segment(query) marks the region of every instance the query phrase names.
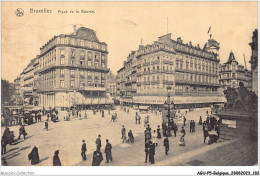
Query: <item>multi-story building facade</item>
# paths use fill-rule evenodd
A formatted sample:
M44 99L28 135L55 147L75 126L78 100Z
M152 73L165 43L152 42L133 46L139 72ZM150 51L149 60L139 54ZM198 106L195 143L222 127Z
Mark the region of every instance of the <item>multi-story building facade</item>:
M107 76L107 92L111 95L109 96L116 97L117 95L117 84L116 79L112 72L110 70Z
M45 108L54 107L88 106L103 105L112 103L112 99L106 92L106 77L108 72L107 63L107 44L104 42L100 42L97 37L94 30L83 27L76 30L74 27L74 32L69 35L62 34L58 36L55 36L51 39L40 49L39 66L39 71L38 69L40 83L38 92L40 95L40 106Z
M21 89L21 78L19 75L14 81L14 93L15 103L16 105L20 105L23 104L23 93Z
M252 91L256 93L257 95L258 93L258 31L256 28L254 32L253 31L252 42L248 44L251 46L252 52L250 63L251 63L252 79Z
M188 44L184 44L180 37L176 41L171 39L171 33L158 38L158 41L146 46L140 45L138 50L130 54L127 61L124 65L118 72L118 84L122 98L120 102L124 103L143 104L158 106L162 106L166 100L167 91L166 87L170 86L172 100L176 106L197 106L212 103L224 102L225 99L218 89L219 89L218 71L219 63L218 53L219 45L214 39L210 38L202 50L199 45L193 46L191 42ZM131 92L131 96L127 96Z
M38 56L36 57L30 61L30 62L27 66L23 71L21 78L23 81L23 91L24 103L27 104L33 105L37 105L38 104L34 102L37 102L37 94L35 89L34 88L35 77L35 73L38 63Z
M219 75L219 81L221 86L225 89L228 87L238 88L239 87L239 83L241 82L245 85L243 86L247 87L250 91L252 86L251 84L252 80L252 76L251 71L250 71L243 67L245 66L239 65L239 64L236 60L233 52L231 51L229 56L228 61L221 65L220 64Z

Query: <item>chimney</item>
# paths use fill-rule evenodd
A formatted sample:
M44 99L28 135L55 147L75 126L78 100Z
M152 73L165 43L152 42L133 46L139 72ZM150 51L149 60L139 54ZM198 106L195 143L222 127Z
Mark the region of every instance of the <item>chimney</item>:
M76 35L76 31L77 29L76 25L73 25L73 34Z
M182 41L181 37L178 37L177 40L178 43L182 43Z

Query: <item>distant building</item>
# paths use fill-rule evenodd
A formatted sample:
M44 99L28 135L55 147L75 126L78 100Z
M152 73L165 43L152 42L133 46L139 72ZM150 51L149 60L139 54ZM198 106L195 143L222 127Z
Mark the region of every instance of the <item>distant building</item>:
M162 107L166 100L167 94L166 87L170 86L172 88L171 93L171 98L176 107L194 107L205 106L212 103L225 102L224 94L219 92L219 83L218 76L219 58L218 54L219 48L219 43L211 37L202 49L199 45L195 46L190 42L185 45L180 37L175 40L171 40L171 33L158 38L154 43L146 46L140 45L138 50L130 53L122 68L117 73L117 78L118 88L121 98L121 103L143 105L149 105L155 107Z
M116 97L117 95L117 87L116 78L111 71L109 71L107 77L107 92L111 95L109 96Z
M251 71L250 71L243 67L245 66L239 65L239 64L236 60L233 52L231 51L227 62L221 65L220 66L219 76L220 80L220 85L225 89L228 87L238 88L239 86L239 82L243 82L245 87L246 87L250 90L251 90L252 84L251 85L252 80L252 76Z
M74 33L67 35L62 34L58 36L55 36L51 39L40 49L39 66L38 72L39 74L39 87L38 91L40 98L40 106L45 108L54 107L60 108L63 107L80 107L101 106L110 104L113 102L110 96L106 92L106 78L109 70L107 67L107 43L99 41L94 30L87 28L81 26L78 30L74 25Z
M21 93L23 96L23 100L24 104L35 105L37 106L38 104L38 96L36 87L34 86L38 80L37 75L34 73L37 71L39 63L38 58L39 60L39 56L36 56L35 58L30 61L30 62L23 71L20 75L20 85Z
M21 87L21 78L19 75L14 81L14 97L15 101L14 101L16 105L22 105L23 103L23 93Z
M251 46L252 52L250 63L251 63L252 79L252 90L254 93L255 91L257 95L258 93L258 31L256 28L254 32L253 31L252 42L248 44Z

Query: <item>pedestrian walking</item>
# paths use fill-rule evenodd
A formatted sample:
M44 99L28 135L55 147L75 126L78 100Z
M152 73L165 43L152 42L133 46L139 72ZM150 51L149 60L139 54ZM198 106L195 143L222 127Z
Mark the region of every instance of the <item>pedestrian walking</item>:
M166 138L165 138L163 143L164 143L165 150L165 154L168 155L169 147L169 141L167 135Z
M102 110L102 118L104 118L104 110Z
M61 162L59 156L59 150L56 150L53 157L53 166L61 166Z
M170 137L172 136L171 131L171 126L168 125L167 128L167 136Z
M148 127L147 127L145 131L145 141L148 140L152 139L151 138L151 132Z
M128 141L132 143L134 143L134 137L131 129L128 133Z
M157 134L155 129L152 134L152 143L156 145L154 146L158 146L157 139Z
M140 114L139 116L138 114L138 124L140 124L141 118Z
M191 134L192 130L193 123L191 119L190 124L190 132Z
M138 120L138 116L137 112L135 117L136 125Z
M185 126L186 121L186 117L184 116L183 122L183 126Z
M6 139L2 138L1 143L1 155L5 154L6 153L6 149L7 143Z
M46 119L45 123L45 127L44 130L48 131L48 121Z
M182 129L181 132L183 138L186 134L186 130L185 132L184 126L182 126Z
M101 135L98 135L98 138L96 140L96 146L99 151L101 147Z
M202 117L200 115L199 124L200 125L202 125Z
M178 130L178 128L176 124L177 123L174 123L173 132L174 130L174 135L176 138L176 134Z
M85 161L86 159L86 153L87 149L86 145L85 140L82 140L82 144L83 142L82 146L81 151L82 160Z
M192 122L192 132L195 132L195 126L196 124L194 120Z
M103 156L100 150L101 149L95 149L97 150L93 152L93 155L92 166L100 166L101 161L102 163L103 157Z
M122 126L121 132L122 136L121 139L124 139L125 138L125 134L126 130L123 124Z
M112 145L110 144L108 139L106 139L106 145L105 149L106 157L106 163L110 162L109 161L109 159L112 163L112 150L111 152L112 148Z
M161 139L160 124L159 126L158 124L157 133L157 138L160 139Z
M155 144L150 141L149 143L150 145L149 158L149 162L152 164L156 163L155 162L154 156L155 154Z
M50 114L48 112L47 115L47 121L49 121Z
M145 163L147 163L147 159L149 155L150 149L150 141L148 140L146 140L145 147Z
M28 156L28 159L31 160L31 164L34 165L38 164L39 162L39 156L38 149L35 145L34 147Z
M24 136L24 140L27 134L23 125L20 125L19 131L19 135L18 139L20 139L20 136L23 135Z
M208 130L205 128L203 131L204 143L206 142L206 139L209 135Z

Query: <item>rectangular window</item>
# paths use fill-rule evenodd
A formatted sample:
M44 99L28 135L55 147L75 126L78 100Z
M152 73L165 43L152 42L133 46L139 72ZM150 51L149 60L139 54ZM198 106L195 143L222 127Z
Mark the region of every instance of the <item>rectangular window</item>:
M75 70L71 70L70 73L71 77L74 77L75 75Z
M92 60L88 60L88 66L91 67L92 65Z
M75 80L71 80L70 82L70 86L73 87L75 86L74 81Z
M63 49L60 50L60 55L63 56L65 55L65 50Z
M64 87L64 81L62 79L60 82L60 87Z
M63 65L65 64L65 59L66 58L62 57L60 59L60 64Z
M80 77L84 77L84 73L81 69L80 73Z
M75 60L71 58L71 65L74 65L75 61Z
M71 50L71 59L72 57L75 58L75 50Z
M80 81L80 86L81 88L84 87L84 82L82 81Z
M85 52L84 51L80 51L80 60L84 60L85 58Z
M65 73L65 70L61 69L60 72L60 77L64 77Z

